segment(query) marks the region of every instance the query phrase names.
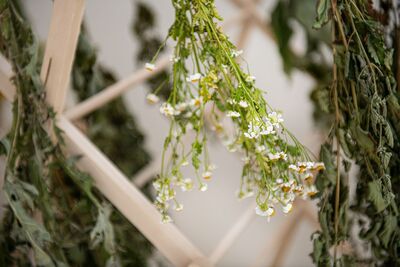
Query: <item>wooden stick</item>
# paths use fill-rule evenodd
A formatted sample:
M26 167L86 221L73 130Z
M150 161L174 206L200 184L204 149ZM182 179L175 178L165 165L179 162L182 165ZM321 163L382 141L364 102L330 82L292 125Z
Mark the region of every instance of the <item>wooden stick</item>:
M167 56L156 63L156 69L150 72L144 68L141 69L130 76L112 85L93 96L80 103L66 112L65 117L71 120L75 120L80 118L86 115L116 98L129 89L134 86L139 84L161 72L169 65L169 61Z
M211 263L216 264L225 254L228 250L233 244L234 242L253 219L255 214L254 207L255 209L255 203L252 203L244 213L234 225L229 229L227 233L219 243L209 257Z
M144 236L172 262L174 266L187 266L192 262L197 260L204 261L204 257L200 251L172 224L161 224L161 216L152 203L136 188L135 188L116 166L73 125L65 117L59 117L58 125L65 134L65 138L67 150L71 155L79 154L84 156L77 164L80 169L89 173L94 179L96 186L104 195L131 223L137 227Z
M54 0L52 16L41 72L41 78L46 88L48 103L53 107L55 112L59 114L63 110L70 77L71 70L78 38L80 31L81 24L84 11L84 0Z

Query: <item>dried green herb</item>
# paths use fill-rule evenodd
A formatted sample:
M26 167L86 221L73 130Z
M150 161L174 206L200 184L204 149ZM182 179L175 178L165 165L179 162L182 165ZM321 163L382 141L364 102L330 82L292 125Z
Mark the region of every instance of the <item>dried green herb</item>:
M17 92L13 107L13 126L8 136L1 141L1 152L7 155L5 184L3 188L8 206L1 225L0 252L0 261L3 266L26 266L30 265L47 266L116 266L120 265L113 226L110 221L111 209L93 190L91 178L74 167L75 158L66 158L62 152L62 138L59 131L53 123L54 113L46 104L44 88L39 75L40 68L38 44L31 30L18 13L12 1L0 0L0 51L11 63L15 75L13 79ZM56 133L57 143L53 143L49 133L52 129Z
M399 165L400 137L399 116L399 94L393 74L398 65L398 55L393 59L399 50L396 46L398 23L398 16L396 3L392 1L376 1L377 11L369 1L344 0L340 1L320 0L317 6L317 19L314 25L320 31L313 31L309 25L301 23L315 11L308 9L307 14L295 15L305 7L293 1L281 0L274 12L272 23L278 41L289 41L288 30L283 29L295 21L303 26L307 36L308 45L306 54L298 60L291 49L286 45L281 46L281 54L287 69L294 68L302 69L316 78L317 84L312 96L315 102L317 112L322 111L336 118L327 143L322 146L320 156L326 167L326 171L317 178L317 186L320 192L319 215L321 230L314 234L313 239L314 244L313 259L318 266L328 266L332 265L348 266L362 263L383 266L396 266L400 265L398 255L400 246L398 224L399 190L400 172ZM326 64L319 69L324 70L323 79L314 75L314 71L298 64L311 55L315 58L323 58L320 47L332 41L334 65ZM351 165L348 159L353 160L360 168L356 184L356 195L354 200L348 198L348 179L356 180L347 173ZM357 254L359 238L363 247L371 250L371 255L364 257ZM337 244L350 245L352 249L343 251L340 258L336 252ZM321 28L329 22L333 36L333 41L327 40L325 32L329 31L329 27ZM357 236L351 235L351 229L355 230ZM332 82L331 87L326 86L331 78ZM319 116L319 120L328 118ZM329 121L324 123L329 128ZM339 167L342 173L339 177ZM329 253L333 248L334 254Z

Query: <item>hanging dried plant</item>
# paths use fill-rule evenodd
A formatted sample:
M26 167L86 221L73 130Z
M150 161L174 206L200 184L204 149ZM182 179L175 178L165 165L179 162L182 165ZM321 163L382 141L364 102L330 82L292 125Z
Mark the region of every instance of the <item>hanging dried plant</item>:
M313 182L314 173L324 168L323 164L312 162L304 148L282 124L283 120L281 113L269 107L264 98L263 91L255 86L255 77L240 67L239 63L242 51L238 51L216 23L222 19L218 14L213 1L201 1L173 0L175 11L175 21L169 31L169 37L176 42L171 60L173 64L172 76L173 80L172 92L167 101L161 105L160 112L170 120L170 130L164 144L161 173L154 183L157 193L156 205L160 211L165 222L171 220L167 213L170 201L175 202L175 210L182 210L182 205L176 201L176 188L180 187L184 192L194 187L194 180L183 177L181 170L190 160L195 171L199 191L207 190L207 180L211 179L214 166L210 161L207 149L207 135L204 116L208 116L213 128L224 141L230 151L240 150L245 155L243 172L239 194L239 199L255 194L257 203L256 214L270 218L275 212L277 204L286 213L291 211L293 202L296 196L308 198L317 192ZM190 148L185 147L181 139L189 132L194 133L195 138ZM233 133L224 130L223 120L228 117L235 127ZM150 62L145 65L150 72L157 67ZM157 100L157 96L153 94L147 98Z

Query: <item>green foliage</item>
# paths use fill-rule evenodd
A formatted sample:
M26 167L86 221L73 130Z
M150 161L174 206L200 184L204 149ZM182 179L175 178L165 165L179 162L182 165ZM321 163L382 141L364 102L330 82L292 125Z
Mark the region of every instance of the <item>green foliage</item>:
M91 177L79 171L74 164L78 157L66 158L61 151L63 142L60 130L53 125L54 112L46 105L44 90L39 74L40 68L38 45L30 29L16 10L13 1L0 0L0 51L12 65L15 76L13 80L18 92L13 107L13 126L8 136L1 141L0 152L7 155L6 177L3 190L8 204L0 229L0 266L145 266L147 257L151 252L151 247L141 234L118 212L112 212L112 207L99 197L92 187ZM105 152L116 161L128 175L132 175L148 162L148 155L142 147L143 137L137 128L133 120L120 99L89 116L88 123L90 137L99 145L111 143L115 146L123 147L136 153L122 154L104 145ZM73 74L73 79L82 99L92 95L115 81L113 76L96 63L95 50L86 41L84 34L80 39ZM113 139L109 135L99 134L92 130L98 125L114 132ZM51 131L56 134L56 144L51 137Z
M133 176L138 171L149 162L150 156L144 148L144 138L137 125L132 115L128 110L122 98L118 98L88 115L83 121L87 134L93 143L98 147L129 177ZM114 226L116 244L118 244L118 251L122 265L131 266L146 266L148 257L152 251L152 246L134 226L121 214L117 211L113 212L110 217L110 211L107 207L102 213L99 213L96 227L91 234L95 240L96 245L98 238L104 235L104 231L109 232L111 227L107 222L108 216ZM85 29L82 29L78 42L75 60L72 73L72 80L73 88L77 94L79 100L82 101L116 82L116 79L113 73L97 62L96 49L91 43ZM111 248L112 243L106 241ZM94 232L100 234L95 236ZM82 214L86 211L81 210Z
M335 115L335 123L332 128L329 123L325 123L326 127L332 129L327 143L321 147L321 160L325 163L326 171L317 178L317 186L320 192L319 213L321 228L313 237L314 243L313 260L319 266L339 265L344 266L363 262L381 266L399 266L398 255L400 249L398 226L400 220L398 216L400 172L399 165L400 155L399 98L393 73L393 55L399 54L386 46L385 39L385 30L391 39L394 35L388 15L395 4L388 1L379 1L384 11L375 10L370 1L337 0L339 1L318 0L316 21L313 26L319 30L311 35L312 29L299 21L303 18L310 18L314 11L309 8L308 13L300 18L296 14L295 1L287 1L281 0L274 12L286 12L286 16L274 16L282 18L281 23L300 22L308 37L306 58L312 54L317 58L322 58L323 54L318 47L332 42L334 64L324 64L325 79L315 75L310 69L299 66L293 58L287 60L287 55L294 55L293 51L281 53L287 69L297 68L311 74L317 80L317 85L312 94L317 112ZM337 245L348 244L357 245L357 237L349 235L352 225L359 225L358 232L363 244L372 248L372 256L364 258L349 250L339 257L332 257L331 250ZM360 168L358 177L347 177L350 165L345 156L354 161ZM348 199L347 179L356 180L356 192L354 201ZM276 35L287 35L278 24L272 23ZM332 26L333 40L322 38L328 29ZM342 175L338 175L337 164L342 159ZM336 145L335 139L340 143L340 151L333 149ZM289 10L282 10L279 5L290 6ZM337 196L336 186L340 178L341 181ZM330 117L318 116L319 120Z

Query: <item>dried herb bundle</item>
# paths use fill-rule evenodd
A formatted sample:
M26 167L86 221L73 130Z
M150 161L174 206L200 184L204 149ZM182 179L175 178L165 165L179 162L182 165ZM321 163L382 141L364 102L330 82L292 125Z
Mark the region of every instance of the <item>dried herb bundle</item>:
M144 266L151 249L147 241L118 213L111 214L113 208L93 192L90 177L74 168L74 158L65 158L61 150L62 140L58 130L53 124L54 114L45 102L44 88L39 75L40 66L37 42L29 27L18 13L12 1L2 0L0 4L0 52L12 63L17 94L13 109L14 119L12 130L6 138L1 141L0 152L7 155L6 181L4 187L8 208L1 225L0 252L0 262L2 266L16 265L21 266L33 265L46 266L115 266L119 265ZM117 101L90 116L90 135L99 145L111 136L91 130L97 125L105 126L116 131L126 132L125 145L138 153L130 153L131 159L125 158L111 149L103 148L107 154L114 157L127 174L132 174L147 162L149 155L140 147L143 137L137 130L134 122L122 104ZM110 73L97 64L94 51L83 34L80 38L77 54L79 58L75 63L73 76L76 89L80 90L80 97L84 98L115 80ZM58 142L54 145L49 134L50 130L55 130ZM118 145L124 141L112 139L108 141ZM88 88L92 91L84 91L83 87ZM48 124L54 128L49 130ZM114 224L117 229L114 234ZM109 114L115 115L110 119ZM119 120L112 120L115 116Z
M399 217L398 213L399 201L398 195L400 172L399 165L400 137L399 117L400 113L399 98L393 73L397 66L393 62L393 54L397 55L395 21L389 22L396 17L396 3L389 1L377 1L382 10L375 10L371 2L347 0L338 1L320 0L317 9L317 20L314 26L319 29L330 21L333 35L332 46L334 61L333 66L324 64L325 68L333 77L332 85L328 88L323 86L330 77L320 79L316 76L318 83L312 95L318 109L334 116L335 122L327 143L322 146L320 155L326 166L326 171L318 177L317 186L320 192L320 209L319 214L321 230L314 235L314 246L313 259L318 266L340 265L345 266L363 262L381 266L399 266ZM312 32L311 27L300 23L313 12L309 8L308 15L298 16L294 15L300 7L287 10L280 6L296 7L296 1L280 1L273 17L273 25L279 40L285 40L289 38L278 23L286 21L283 25L290 27L288 20L293 19L303 25L308 37L308 49L306 55L312 53L316 59L324 57L319 48L327 42L326 35L320 32ZM353 160L360 168L356 184L355 200L348 199L348 179L356 179L349 176L350 163L349 159ZM285 48L282 56L287 68L294 67L302 69L314 76L311 69L302 67L303 58L299 61L293 60L293 51ZM359 253L358 246L360 242L357 238L361 239L361 246L371 253L366 256ZM338 244L341 248L340 260L337 251ZM353 228L357 233L357 237L350 234ZM393 41L385 42L386 35ZM330 28L325 26L322 30L326 32ZM394 47L396 54L388 47ZM318 61L319 66L325 62Z
M262 90L255 86L255 77L240 67L241 54L221 30L218 23L221 19L216 10L213 1L200 1L174 0L175 20L169 31L169 36L175 43L172 59L173 65L173 84L171 94L166 102L161 105L160 112L170 119L170 130L165 141L160 176L154 183L157 193L156 205L162 214L164 222L169 222L170 218L167 213L170 202L175 203L175 210L180 211L182 207L175 197L177 187L184 191L191 190L196 182L200 191L207 190L207 182L212 176L213 165L210 161L207 149L207 136L204 117L207 116L214 130L224 139L230 151L240 150L245 155L243 172L239 195L240 199L255 194L257 203L256 214L269 218L275 214L275 208L280 207L284 213L290 212L296 195L306 198L316 193L313 183L313 171L323 169L323 164L312 162L306 150L284 127L282 115L267 105ZM184 178L180 168L187 166L190 159L195 172L195 179ZM185 147L182 137L193 131L194 141L190 147ZM229 119L234 127L233 133L224 130L223 120ZM151 63L145 65L150 71L157 67ZM149 95L148 99L153 102L158 99L156 95Z

